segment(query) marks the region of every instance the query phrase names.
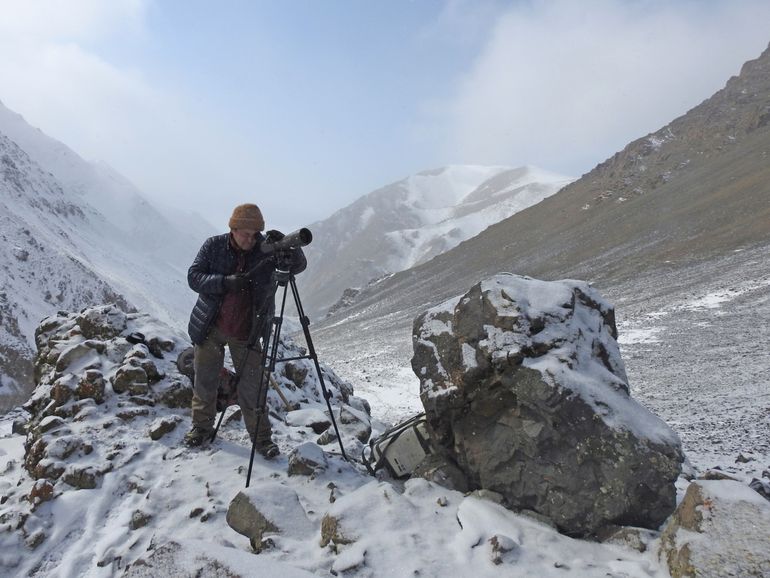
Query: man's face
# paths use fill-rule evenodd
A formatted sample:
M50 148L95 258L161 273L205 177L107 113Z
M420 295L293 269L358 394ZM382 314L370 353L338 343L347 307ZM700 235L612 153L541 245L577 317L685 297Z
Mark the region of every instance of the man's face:
M236 244L241 250L248 251L254 247L256 243L257 230L247 229L230 229Z

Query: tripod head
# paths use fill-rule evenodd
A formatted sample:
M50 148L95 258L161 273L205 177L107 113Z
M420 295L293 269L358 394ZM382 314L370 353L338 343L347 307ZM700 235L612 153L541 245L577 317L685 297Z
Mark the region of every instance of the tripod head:
M306 228L302 228L286 235L276 231L268 231L265 241L260 245L260 250L263 254L270 255L274 258L276 272L289 271L296 273L301 272L306 267L306 261L301 249L312 241L313 236L310 230ZM279 284L284 285L286 281L279 278Z
M275 282L277 286L285 287L292 277L294 275L288 271L281 268L277 268L273 273Z
M268 231L265 240L260 244L259 249L262 254L271 256L275 259L263 260L258 263L250 270L245 273L246 277L253 279L258 272L270 267L277 273L288 271L301 272L307 265L303 253L297 250L309 244L313 237L311 231L306 228L302 228L286 235L276 231ZM295 260L297 251L302 262L298 270Z

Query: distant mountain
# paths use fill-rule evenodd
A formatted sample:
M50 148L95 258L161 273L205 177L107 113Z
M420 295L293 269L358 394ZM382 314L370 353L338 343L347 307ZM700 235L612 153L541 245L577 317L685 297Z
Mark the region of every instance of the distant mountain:
M184 326L194 295L186 285L186 270L201 242L205 225L198 219L188 218L189 226L173 223L153 207L130 182L105 165L86 162L66 146L27 124L22 117L0 104L0 239L0 257L4 266L0 278L0 405L7 405L9 399L24 398L31 388L34 330L41 318L62 309L72 310L102 302L115 302L125 309L141 307L174 326Z
M448 166L414 175L372 192L323 221L311 225L315 240L306 250L309 262L308 270L298 279L307 309L317 312L325 311L343 296L345 289L360 288L373 280L423 263L476 235L489 226L548 197L570 182L570 178L531 167Z
M366 356L360 344L378 332L388 331L398 343L398 362L391 356L389 363L408 365L409 328L415 315L448 298L462 293L479 280L505 270L545 279L572 278L586 279L605 289L623 283L630 284L656 272L667 271L674 280L678 278L675 272L747 249L770 245L770 48L757 59L746 63L738 76L731 78L722 90L661 129L634 142L555 195L492 226L475 237L421 265L389 277L359 293L344 312L316 329L328 350L344 352L355 346L359 356ZM677 291L676 286L658 286L659 293ZM767 269L755 274L767 276Z

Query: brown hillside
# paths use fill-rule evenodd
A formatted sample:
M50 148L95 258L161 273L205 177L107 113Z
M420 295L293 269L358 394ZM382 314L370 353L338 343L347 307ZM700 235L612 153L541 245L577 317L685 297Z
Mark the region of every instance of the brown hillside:
M659 267L674 268L712 259L739 249L770 242L770 47L757 59L744 65L739 76L731 78L723 89L681 117L656 132L635 141L554 196L491 227L473 239L419 267L394 276L361 293L351 311L360 320L391 314L406 323L416 313L431 304L462 292L480 279L504 270L547 279L578 277L606 286L644 274Z

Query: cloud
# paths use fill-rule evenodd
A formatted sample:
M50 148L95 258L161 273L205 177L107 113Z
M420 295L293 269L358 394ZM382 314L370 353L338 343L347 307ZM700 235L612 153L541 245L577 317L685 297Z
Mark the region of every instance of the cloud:
M128 27L141 28L149 4L147 0L66 0L0 0L0 11L2 15L0 22L0 37L18 37L37 42L65 41L70 40L84 41L107 37L116 30Z
M448 163L511 164L530 163L574 175L587 170L632 140L664 125L720 88L745 60L756 57L766 45L770 6L766 0L587 0L581 3L570 0L447 0L437 7L423 4L398 26L406 26L405 45L419 51L408 79L417 89L403 91L404 52L384 50L377 57L396 59L373 67L366 50L339 45L328 53L367 73L328 76L337 66L318 66L314 44L297 40L293 23L261 39L272 58L257 57L245 50L255 30L249 25L228 30L224 50L220 29L263 13L262 9L217 8L215 25L184 35L211 7L143 0L0 0L0 101L89 160L104 160L137 184L148 197L201 212L214 223L225 223L232 206L247 201L259 201L269 218L294 223L321 218L388 179ZM242 76L241 69L263 61L270 63L269 71ZM173 38L152 35L182 24L186 17L188 26ZM288 13L276 7L273 21L281 23ZM291 51L283 55L280 48L290 39ZM358 14L334 5L351 18Z
M100 57L98 46L101 41L112 49L122 42L126 48L141 42L150 3L146 0L67 0L33 0L14 2L0 0L0 53L15 56L0 59L0 101L51 136L65 143L86 159L106 161L136 184L148 196L157 201L186 206L209 216L212 202L225 189L236 190L250 186L249 177L235 167L235 163L247 164L242 147L233 138L225 137L215 121L191 97L152 81L139 69L115 65Z
M23 2L2 2L0 6L3 16L0 20L0 52L14 57L0 59L1 98L6 105L27 117L31 123L40 126L50 135L60 139L86 157L102 158L124 139L131 139L137 128L136 117L156 109L162 97L138 72L115 67L85 48L89 43L130 33L140 35L147 2L143 0L116 0L109 2L94 0L31 0Z
M757 1L732 1L684 2L600 0L579 3L566 0L519 3L499 17L487 43L469 72L460 79L454 96L441 104L441 116L447 128L447 155L470 162L519 164L531 163L573 174L589 170L632 140L660 128L718 90L745 60L757 57L770 39L765 25L770 19L770 3Z

